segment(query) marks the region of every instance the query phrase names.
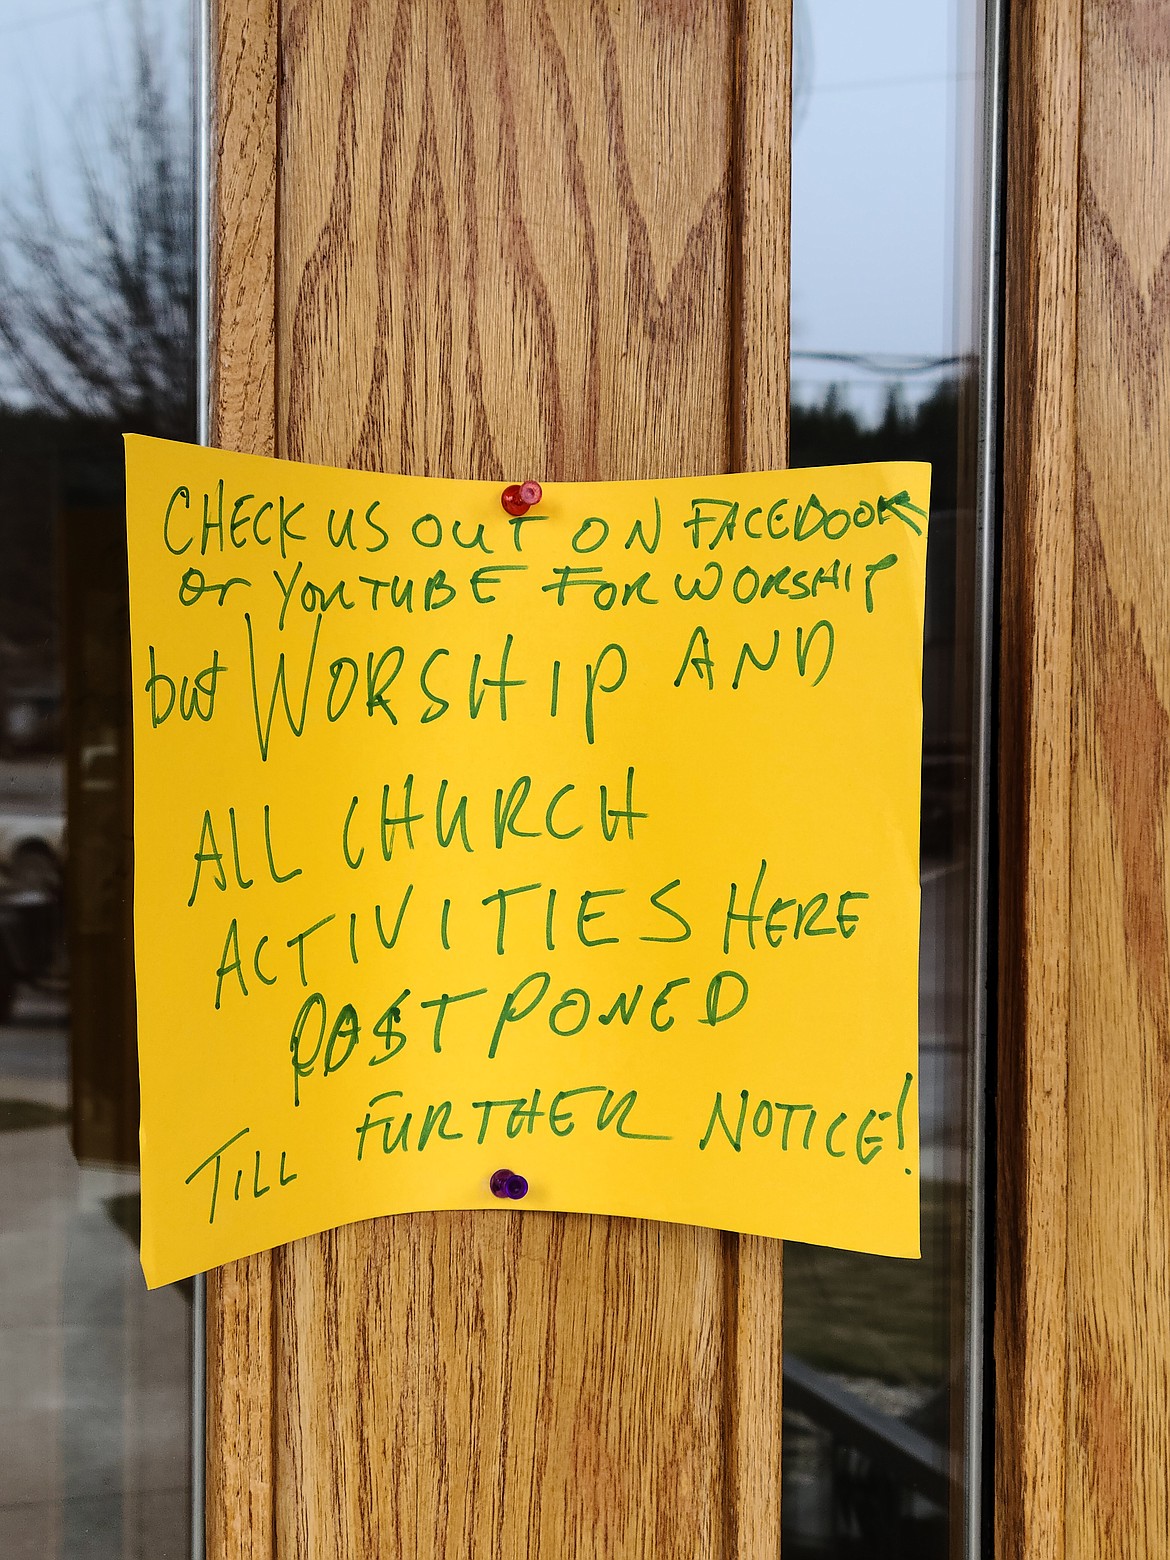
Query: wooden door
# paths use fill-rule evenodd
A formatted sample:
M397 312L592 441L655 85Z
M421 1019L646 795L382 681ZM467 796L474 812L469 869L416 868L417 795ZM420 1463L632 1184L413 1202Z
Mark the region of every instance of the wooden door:
M1170 887L1166 848L1170 808L1170 35L1166 6L1133 0L1037 0L1013 7L1009 71L1001 697L1001 900L998 1130L996 1523L999 1555L1041 1560L1153 1560L1170 1552Z
M683 0L220 0L218 16L214 439L230 447L356 466L495 479L612 477L783 464L786 432L789 14L781 0L689 5ZM995 1533L1002 1560L1162 1556L1170 1529L1170 1244L1166 1237L1170 1079L1170 892L1165 849L1170 758L1170 422L1167 415L1170 37L1162 6L1140 0L1032 0L1012 7L1008 72L1001 726ZM675 1226L536 1213L417 1215L342 1229L226 1268L209 1281L208 1551L214 1557L763 1556L779 1553L780 1265L779 1245Z
M220 0L217 22L213 442L247 451L387 471L505 480L643 477L785 464L787 430L789 7L783 0L377 0ZM346 1227L225 1268L209 1279L208 1551L216 1560L348 1557L762 1557L779 1554L780 1244L701 1229L577 1215L438 1213Z

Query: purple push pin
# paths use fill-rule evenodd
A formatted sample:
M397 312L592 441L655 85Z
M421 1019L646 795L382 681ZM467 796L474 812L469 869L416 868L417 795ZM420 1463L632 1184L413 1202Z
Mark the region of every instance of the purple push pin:
M529 1190L528 1182L525 1177L506 1168L495 1171L490 1179L489 1186L493 1195L500 1199L517 1200L524 1198Z

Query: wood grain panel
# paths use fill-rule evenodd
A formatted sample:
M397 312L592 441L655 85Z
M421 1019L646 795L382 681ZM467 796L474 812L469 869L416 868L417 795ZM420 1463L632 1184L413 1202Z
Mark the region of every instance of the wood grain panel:
M1005 320L1004 501L1000 726L1000 1005L997 1105L998 1158L996 1356L996 1542L1001 1560L1054 1560L1064 1554L1067 1188L1068 1135L1066 1091L1069 989L1072 632L1073 628L1073 511L1075 499L1077 161L1080 34L1079 5L1065 0L1038 0L1010 12Z
M1170 1543L1170 1215L1170 879L1166 849L1170 804L1170 315L1170 22L1164 6L1085 0L1080 158L1079 290L1072 840L1071 1016L1069 1062L1070 1173L1069 1324L1068 1557L1077 1560L1108 1554L1122 1560L1164 1553Z
M774 469L788 465L789 433L792 0L750 0L741 9L734 130L736 163L733 180L733 293L731 317L730 463L733 469ZM755 1237L726 1235L724 1255L729 1343L725 1361L725 1403L729 1417L723 1541L728 1558L779 1556L781 1531L782 1257L779 1243Z
M1001 1556L1144 1557L1164 1554L1170 1532L1170 1137L1170 882L1166 854L1170 769L1170 288L1170 28L1164 7L1127 0L1084 0L1084 6L1041 5L1013 10L1004 538L1002 1007L1000 1111L998 1533Z
M275 453L275 298L277 41L275 0L218 0L212 29L214 60L211 320L212 324L211 443L260 455ZM272 1254L262 1253L207 1275L206 1548L212 1560L272 1560L274 1553L274 1378Z
M752 0L742 7L735 123L737 166L733 185L737 272L730 325L732 348L732 469L777 469L787 465L789 440L791 112L777 109L791 102L792 0Z
M213 222L211 319L213 324L211 432L213 445L254 453L273 454L275 434L275 289L277 97L277 0L216 0L214 25L212 199Z
M295 458L491 479L522 470L554 478L715 469L728 464L731 36L726 16L660 34L607 9L400 5L393 13L305 4L288 7L282 25L280 300L280 451ZM295 1247L281 1260L279 1554L341 1555L386 1543L418 1555L718 1553L722 1533L725 1292L721 1237L712 1232L520 1214L487 1220L467 1213L409 1220L415 1245L395 1267L384 1310L366 1313L398 1391L385 1407L407 1431L394 1444L395 1485L357 1494L380 1425L365 1381L353 1377L350 1329L313 1326L313 1316L366 1304L362 1270L371 1232L335 1232ZM418 1319L412 1350L394 1323L407 1312Z
M205 1541L207 1555L214 1560L269 1560L274 1556L274 1445L272 1408L276 1383L272 1331L272 1254L265 1252L222 1267L207 1276L206 1360L207 1364Z
M282 0L271 71L272 11L257 0L222 0L220 80L221 136L232 127L230 82L254 74L258 127L239 120L232 158L251 171L220 197L219 400L223 442L343 465L499 479L640 476L784 463L787 435L789 10L774 0L735 6L448 0ZM225 1275L214 1292L216 1429L227 1438L211 1497L224 1500L250 1457L261 1475L256 1517L213 1524L212 1555L468 1557L779 1554L780 1246L705 1230L580 1216L468 1213L389 1219L330 1232ZM226 1385L234 1368L252 1380L270 1368L270 1453L259 1444L254 1392ZM273 1360L259 1335L267 1315L276 1341Z
M497 478L524 465L551 477L634 476L727 466L729 434L731 123L735 40L728 8L433 3L323 8L314 0L287 5L283 25L281 299L283 452L385 469Z

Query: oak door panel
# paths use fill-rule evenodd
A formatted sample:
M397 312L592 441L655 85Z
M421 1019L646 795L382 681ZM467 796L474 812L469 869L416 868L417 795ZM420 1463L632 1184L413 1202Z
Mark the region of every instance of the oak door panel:
M238 386L274 375L273 447L280 456L376 469L501 480L635 477L784 464L787 423L789 17L786 5L435 3L284 0L276 17L254 0L220 0L221 61L244 31L275 166L271 202L220 182L220 243L232 276L249 273L259 321L218 295L221 439L265 449L264 418L249 421ZM238 1265L211 1286L211 1554L282 1559L354 1555L552 1557L774 1555L779 1554L780 1244L690 1227L576 1215L467 1212L403 1216L342 1228ZM248 262L240 231L272 227L272 286ZM240 1512L252 1466L267 1493ZM267 327L271 356L250 352Z

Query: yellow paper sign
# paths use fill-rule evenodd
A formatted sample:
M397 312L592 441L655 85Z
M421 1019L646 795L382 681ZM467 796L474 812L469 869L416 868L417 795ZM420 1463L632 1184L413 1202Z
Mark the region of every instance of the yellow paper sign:
M929 467L891 464L631 482L548 485L528 514L505 514L499 485L324 469L131 436L127 441L135 750L136 959L142 1100L143 1267L152 1286L341 1223L399 1211L515 1207L659 1218L900 1255L918 1255L917 1006L920 694Z

